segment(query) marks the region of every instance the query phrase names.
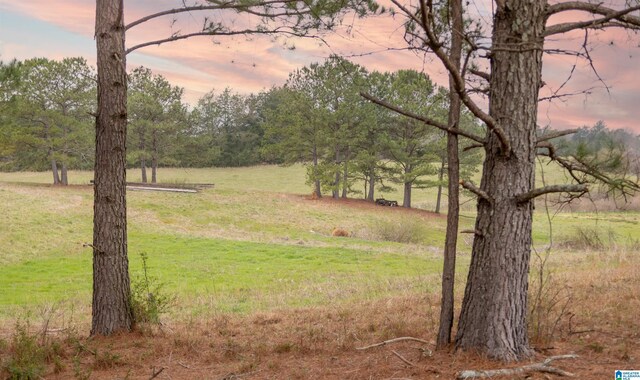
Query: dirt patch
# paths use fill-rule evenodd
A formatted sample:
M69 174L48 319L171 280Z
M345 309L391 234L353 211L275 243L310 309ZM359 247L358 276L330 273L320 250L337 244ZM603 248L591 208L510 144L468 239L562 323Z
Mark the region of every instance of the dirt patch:
M404 213L418 215L424 218L441 218L446 219L446 214L438 214L434 212L422 209L414 208L395 207L381 206L369 201L362 199L344 198L335 199L330 197L316 198L309 196L292 195L291 196L303 199L306 201L328 206L333 207L349 207L364 210L403 214Z

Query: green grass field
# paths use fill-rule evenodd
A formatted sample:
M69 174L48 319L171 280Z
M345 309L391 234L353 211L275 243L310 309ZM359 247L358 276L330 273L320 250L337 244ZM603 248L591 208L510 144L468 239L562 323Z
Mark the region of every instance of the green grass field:
M165 285L166 291L175 294L180 302L174 313L184 315L196 315L219 312L247 312L277 308L346 302L355 299L379 298L391 294L438 291L442 264L441 255L446 223L445 217L429 213L377 207L359 202L314 201L304 197L311 192L304 182L304 169L300 166L286 167L261 166L235 169L160 169L160 181L171 183L214 183L215 187L196 194L129 191L128 196L130 270L135 279L141 272L140 253L147 253L150 273ZM87 310L90 306L91 288L91 249L84 245L92 241L92 187L88 185L91 172L70 172L70 181L79 186L55 187L46 185L50 180L48 173L0 173L0 212L3 216L0 232L0 319L6 319L46 304L62 302ZM553 217L554 242L571 239L578 229L604 232L612 246L633 246L640 235L640 212L578 213L560 212ZM534 243L541 250L550 242L546 216L538 206L534 229ZM460 235L458 273L465 273L469 262L470 242L468 235ZM435 189L415 190L414 204L428 209L435 204ZM569 260L576 266L581 262L581 253L565 249L554 265L561 271ZM460 223L463 229L473 226L474 204L468 201ZM348 238L331 237L331 232L337 226L354 234ZM561 181L561 175L553 172L547 176L554 181ZM131 171L128 180L139 180L137 171ZM384 197L402 200L397 192Z

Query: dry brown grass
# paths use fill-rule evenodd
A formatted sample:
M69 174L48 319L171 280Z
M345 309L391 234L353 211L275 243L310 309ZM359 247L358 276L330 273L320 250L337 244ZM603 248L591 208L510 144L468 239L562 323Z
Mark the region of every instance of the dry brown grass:
M435 292L421 296L413 294L367 302L359 301L349 305L277 310L250 315L218 314L202 319L187 319L170 322L160 326L142 326L136 332L112 337L71 338L68 331L55 333L64 350L61 369L55 374L51 364L46 379L65 379L89 375L93 379L149 379L155 371L164 368L157 379L385 379L389 378L452 379L459 370L504 368L503 364L492 362L472 353L433 352L439 312L439 297ZM571 293L571 303L559 319L553 338L543 342L532 342L538 353L532 361L539 362L546 356L573 353L579 354L579 359L556 362L556 366L576 374L577 378L590 380L612 378L615 369L637 367L640 357L640 275L638 255L633 255L622 261L615 257L588 257L571 272L554 273L556 286L566 286ZM360 351L355 348L401 336L412 336L427 340L429 344L406 342ZM536 373L529 376L513 376L508 378L549 379L545 375ZM10 327L5 326L3 333L5 342L9 341ZM75 326L76 331L87 331L88 326L80 324ZM405 364L392 349L414 365ZM1 357L8 355L10 350L4 350Z

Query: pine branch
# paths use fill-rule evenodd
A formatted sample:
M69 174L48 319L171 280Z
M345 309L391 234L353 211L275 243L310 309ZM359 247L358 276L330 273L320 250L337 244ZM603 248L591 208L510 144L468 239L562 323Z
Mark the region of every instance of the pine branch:
M235 31L228 31L216 30L196 32L182 35L175 35L162 39L147 42L139 44L127 49L124 53L128 54L138 49L153 45L158 45L199 36L227 36L240 35L263 34L267 35L270 34L286 34L298 37L302 37L302 35L289 31L279 29L269 30L261 30L245 29L247 30ZM303 36L309 38L315 38L315 36Z
M548 16L566 11L584 11L588 13L601 15L605 17L588 21L564 23L550 26L546 28L544 35L546 37L551 35L564 33L578 29L601 28L611 26L616 26L616 24L610 25L606 23L612 20L616 20L621 22L630 26L640 26L640 17L634 16L630 16L629 13L640 10L640 5L623 9L619 11L606 7L604 7L600 4L580 2L581 1L575 1L556 4L550 7L547 13Z
M248 3L242 4L234 1L220 2L213 5L187 6L180 8L166 10L149 15L148 15L130 23L125 26L125 31L131 28L156 18L168 15L176 14L195 11L232 9L239 10L246 10L250 7L254 8L259 7L263 7L275 4L283 4L294 3L298 0L272 0L268 1L260 1L253 3Z
M460 185L464 188L470 191L480 198L485 200L490 203L493 204L493 199L484 191L478 188L471 182L462 180L461 182L460 180Z
M548 150L548 154L544 154L546 155L553 159L556 157L556 150L555 146L551 143L547 141L541 141L536 144L536 148L545 148Z
M567 129L569 130L553 131L552 131L545 133L537 138L538 143L571 134L577 133L580 129Z
M494 118L480 109L476 103L471 99L465 90L465 82L461 75L438 40L433 31L428 24L428 13L426 5L423 0L421 0L420 5L422 19L420 19L412 12L397 0L391 0L396 6L404 12L406 16L420 25L427 35L427 43L429 47L443 64L454 81L456 90L465 106L477 117L484 122L491 131L496 133L506 155L510 155L511 146L506 134Z
M450 127L443 123L433 119L415 114L400 107L391 104L385 101L372 96L367 93L361 92L360 95L366 99L374 103L393 111L402 115L425 123L426 124L450 133L460 135L468 138L484 146L485 140L481 137L469 132Z
M524 203L539 196L550 193L557 193L561 192L574 193L584 193L588 191L587 185L583 184L574 184L570 185L551 185L540 188L535 189L523 194L516 196L516 201L519 203Z
M475 75L486 80L488 82L490 82L491 77L489 73L484 72L480 70L474 69L469 69L468 71L474 75Z

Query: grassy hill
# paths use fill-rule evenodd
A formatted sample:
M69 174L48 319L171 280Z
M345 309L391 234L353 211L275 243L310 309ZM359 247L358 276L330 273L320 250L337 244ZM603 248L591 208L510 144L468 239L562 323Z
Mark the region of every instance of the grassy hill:
M249 311L373 298L406 292L415 293L438 290L446 217L426 211L379 207L362 201L312 200L305 196L310 190L304 183L304 169L300 167L259 166L233 169L161 169L159 178L166 183L214 183L215 187L196 194L129 191L128 196L130 273L135 277L141 274L141 253L147 254L150 273L165 285L166 291L177 294L181 307L176 311L183 314L219 311ZM0 258L0 289L0 317L8 317L27 307L38 307L46 303L66 301L88 309L91 292L91 249L85 245L92 242L92 188L88 184L91 172L70 172L70 180L76 186L62 187L47 186L48 173L0 173L0 212L4 217L0 246L5 247ZM636 245L640 230L638 213L561 213L553 215L555 242L565 242L569 251L595 231L600 244L624 246ZM547 216L539 210L535 222L534 241L540 253L550 241ZM460 257L458 273L465 273L469 260L471 238L463 233L459 240ZM435 202L435 189L415 190L415 204L423 206ZM468 200L460 229L472 228L474 202ZM332 237L331 232L336 227L351 232L351 237ZM129 179L136 182L137 171L131 171ZM387 199L402 199L396 194L388 194ZM570 256L577 260L579 252ZM550 177L561 178L556 172Z

